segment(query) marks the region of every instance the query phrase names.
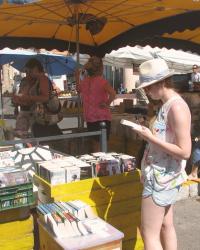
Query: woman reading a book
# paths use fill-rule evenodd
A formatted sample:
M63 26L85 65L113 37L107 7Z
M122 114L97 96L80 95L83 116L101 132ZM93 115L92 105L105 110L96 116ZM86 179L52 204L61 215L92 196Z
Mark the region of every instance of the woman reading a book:
M186 103L173 89L171 76L174 74L168 67L164 60L160 59L154 59L149 61L142 63L139 69L140 75L140 84L138 88L143 88L148 96L155 100L161 100L162 104L151 129L142 126L133 128L147 143L142 160L141 169L142 174L141 179L144 185L142 197L141 224L142 235L144 240L145 250L177 250L177 243L176 234L173 223L173 204L175 203L181 184L188 179L185 171L186 161L190 156L191 150L191 137L190 133L191 117L189 109Z

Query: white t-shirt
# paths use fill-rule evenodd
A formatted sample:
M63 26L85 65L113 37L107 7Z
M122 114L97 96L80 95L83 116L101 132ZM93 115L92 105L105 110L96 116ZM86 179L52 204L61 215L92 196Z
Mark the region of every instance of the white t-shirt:
M200 82L200 73L199 72L197 73L192 73L191 78L192 82Z

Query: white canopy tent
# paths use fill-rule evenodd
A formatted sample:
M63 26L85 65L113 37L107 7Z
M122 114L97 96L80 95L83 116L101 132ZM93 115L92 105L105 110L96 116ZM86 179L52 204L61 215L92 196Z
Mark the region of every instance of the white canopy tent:
M164 48L157 52L156 53L157 57L164 59L168 64L170 68L175 70L176 73L189 73L192 71L192 67L195 63L196 64L200 66L200 56L195 54L189 53L191 52L186 52L178 50L171 49L169 50L165 48Z
M125 47L120 49L115 51L115 50L105 56L104 60L105 64L120 67L126 68L127 67L132 67L134 63L135 64L138 65L147 60L149 60L155 58L161 58L165 60L168 64L170 68L175 70L175 73L179 74L190 73L192 70L192 65L196 64L200 66L200 56L196 54L194 54L190 52L183 52L185 51L171 49L169 50L165 48L161 49L157 47L153 48L149 46L141 47L142 46L129 47L131 46L127 46Z
M104 58L103 59L104 65L114 66L123 68L126 67L132 67L133 63L136 64L141 64L143 61L153 59L153 57L149 51L148 48L137 46L133 47L127 46L117 50L113 50L110 54L106 54ZM86 63L90 56L86 54L80 54L80 64L84 65ZM76 54L74 54L73 58L77 57L76 56Z
M104 63L107 65L109 65L119 67L132 67L133 64L140 64L144 61L148 60L153 59L153 57L151 53L146 49L142 47L138 46L133 47L127 46L117 50L113 50L110 54L106 54L104 59Z

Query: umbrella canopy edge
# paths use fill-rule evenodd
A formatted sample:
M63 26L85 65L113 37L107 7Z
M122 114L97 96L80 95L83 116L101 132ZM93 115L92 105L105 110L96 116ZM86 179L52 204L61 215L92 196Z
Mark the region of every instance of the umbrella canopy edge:
M165 33L172 33L175 31L182 31L186 29L192 30L199 26L200 26L200 18L196 18L200 15L200 10L195 10L193 11L188 11L188 12L165 18L150 22L146 24L140 25L130 30L123 33L103 44L97 47L83 44L80 44L80 52L83 53L92 55L95 54L100 56L104 56L105 54L110 52L114 49L118 49L127 45L133 46L139 44L143 45L147 45L149 41L160 42L157 38L152 40L152 37L160 36ZM69 45L67 41L56 39L50 38L28 37L11 37L7 36L5 37L0 37L0 48L8 47L13 49L21 47L26 48L44 48L48 50L54 49L58 49L62 51L69 49ZM160 38L163 42L164 47L164 41L169 41L167 46L172 46L169 48L174 48L176 40L178 42L176 48L182 48L185 46L189 45L189 48L186 48L187 50L193 47L192 51L196 52L200 50L200 44L194 44L191 42L182 43L177 39L173 42L170 43L170 39ZM70 41L70 52L76 52L76 44Z

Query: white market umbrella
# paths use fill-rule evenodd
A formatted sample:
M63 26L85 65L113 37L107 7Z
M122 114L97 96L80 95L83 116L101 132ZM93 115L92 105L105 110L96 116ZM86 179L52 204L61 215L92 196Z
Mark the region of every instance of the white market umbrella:
M169 50L165 48L164 48L157 52L156 51L156 56L165 60L170 68L175 70L175 73L180 73L184 74L189 73L192 71L192 66L195 64L200 65L200 56L196 54L194 54L190 52L186 52L178 50L171 49Z
M134 63L135 64L138 65L147 60L153 59L153 57L151 53L143 47L137 46L133 47L127 46L117 50L113 50L110 54L106 54L104 59L104 63L107 65L109 65L119 67L132 67Z
M144 47L138 46L133 47L127 46L118 50L114 51L113 50L110 54L106 54L104 61L105 64L113 66L125 68L126 67L130 67L134 64L138 65L147 60L149 60L155 58L160 58L164 59L167 63L170 69L172 69L178 74L183 74L190 73L192 70L192 65L196 64L200 66L200 56L196 54L194 54L190 52L185 52L181 50L168 49L164 48L159 48L157 47L153 48L148 45Z

